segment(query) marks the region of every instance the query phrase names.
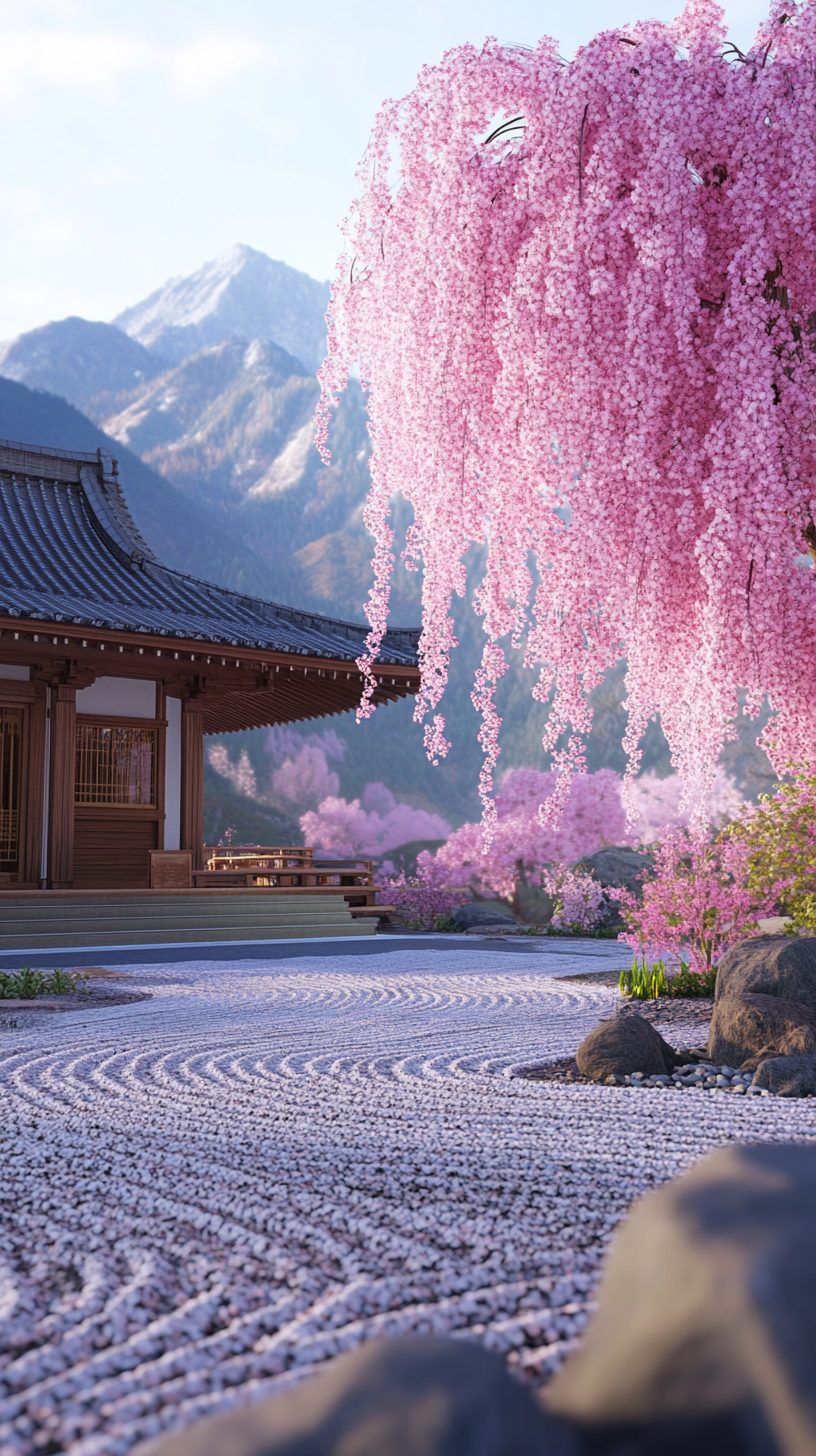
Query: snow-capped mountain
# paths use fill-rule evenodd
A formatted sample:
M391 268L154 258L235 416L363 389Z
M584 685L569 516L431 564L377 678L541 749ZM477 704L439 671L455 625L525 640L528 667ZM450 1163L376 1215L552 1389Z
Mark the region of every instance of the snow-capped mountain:
M113 320L116 326L147 349L177 364L207 346L219 345L234 337L269 339L316 371L325 353L326 328L325 315L330 286L245 245L237 244L189 276L172 279L142 302L124 311Z
M313 442L318 385L313 371L323 354L328 286L246 247L238 245L188 278L176 279L108 324L69 318L19 336L0 357L0 372L29 386L61 395L198 505L211 508L222 518L226 532L244 536L248 554L265 556L270 566L270 594L289 595L318 610L359 615L370 583L370 543L360 515L367 489L369 443L361 392L350 388L334 418L332 466L323 468Z
M128 446L168 478L184 488L228 506L248 495L260 500L296 488L303 478L314 436L314 412L318 394L317 380L299 360L266 339L234 339L206 348L118 399L115 411L100 421L107 433Z
M110 409L119 393L139 387L167 368L167 361L151 352L110 323L88 321L78 317L70 317L27 332L1 348L0 375L29 386L62 396L87 415ZM100 406L100 396L107 402Z

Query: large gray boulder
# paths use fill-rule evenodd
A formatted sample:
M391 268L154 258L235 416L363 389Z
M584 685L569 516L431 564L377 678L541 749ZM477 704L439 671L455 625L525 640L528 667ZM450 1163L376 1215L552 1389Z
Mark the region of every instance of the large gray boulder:
M601 884L614 888L623 888L640 897L644 886L638 876L648 872L651 860L649 855L624 846L620 847L613 846L600 849L579 862L580 866L590 871Z
M599 1305L581 1348L567 1360L548 1388L547 1410L582 1424L593 1434L590 1451L675 1456L772 1456L807 1456L816 1451L816 1260L813 1256L813 1232L816 1227L816 1151L813 1147L754 1145L719 1149L683 1176L640 1201L616 1233L599 1294ZM621 1439L603 1441L617 1430ZM712 1438L720 1422L720 1440Z
M463 930L483 926L513 926L515 922L512 912L500 902L487 903L483 902L475 902L461 906L452 912L452 918Z
M799 1097L816 1096L816 1056L799 1055L768 1058L761 1061L754 1077L754 1085L783 1097Z
M740 942L729 949L718 964L715 999L728 999L750 993L780 997L816 1009L816 938L765 935Z
M715 1001L708 1039L708 1056L711 1061L737 1067L759 1054L788 1056L816 1054L816 1010L777 996L748 994Z
M601 1083L610 1075L624 1075L640 1070L648 1075L661 1075L672 1071L676 1063L674 1051L641 1015L619 1015L599 1024L582 1042L576 1054L577 1065L581 1074Z

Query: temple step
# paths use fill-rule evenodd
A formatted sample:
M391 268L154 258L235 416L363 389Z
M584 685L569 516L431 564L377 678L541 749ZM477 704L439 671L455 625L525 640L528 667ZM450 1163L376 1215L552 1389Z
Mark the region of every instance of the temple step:
M54 950L128 945L189 944L212 942L247 942L310 937L365 937L375 933L375 920L353 918L342 895L289 895L269 892L228 890L224 891L37 891L0 893L0 952Z

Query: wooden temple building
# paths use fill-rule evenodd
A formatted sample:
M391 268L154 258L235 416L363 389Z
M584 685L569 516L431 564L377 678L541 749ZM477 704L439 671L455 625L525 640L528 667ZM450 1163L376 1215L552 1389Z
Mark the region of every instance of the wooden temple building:
M203 870L203 735L317 718L349 710L360 700L361 678L356 662L363 649L366 628L242 595L165 567L145 543L131 518L112 456L101 450L94 455L0 442L0 913L7 920L14 904L45 906L59 892L150 892L151 857L158 851L188 851L193 872ZM389 630L383 644L375 702L387 702L417 691L417 631Z

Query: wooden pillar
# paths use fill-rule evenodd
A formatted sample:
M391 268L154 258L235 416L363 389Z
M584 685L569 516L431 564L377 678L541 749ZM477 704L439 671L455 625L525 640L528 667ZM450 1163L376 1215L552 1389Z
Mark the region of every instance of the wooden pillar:
M192 851L192 869L203 869L203 713L195 699L186 699L182 706L181 759L181 824L180 847Z
M61 686L51 689L49 814L48 831L48 878L50 887L56 889L72 888L73 878L74 814L76 742L76 719L75 688Z
M45 683L40 681L33 685L35 696L29 711L28 753L25 786L23 879L34 888L40 888L42 873L44 798L47 730L46 726L47 688Z

